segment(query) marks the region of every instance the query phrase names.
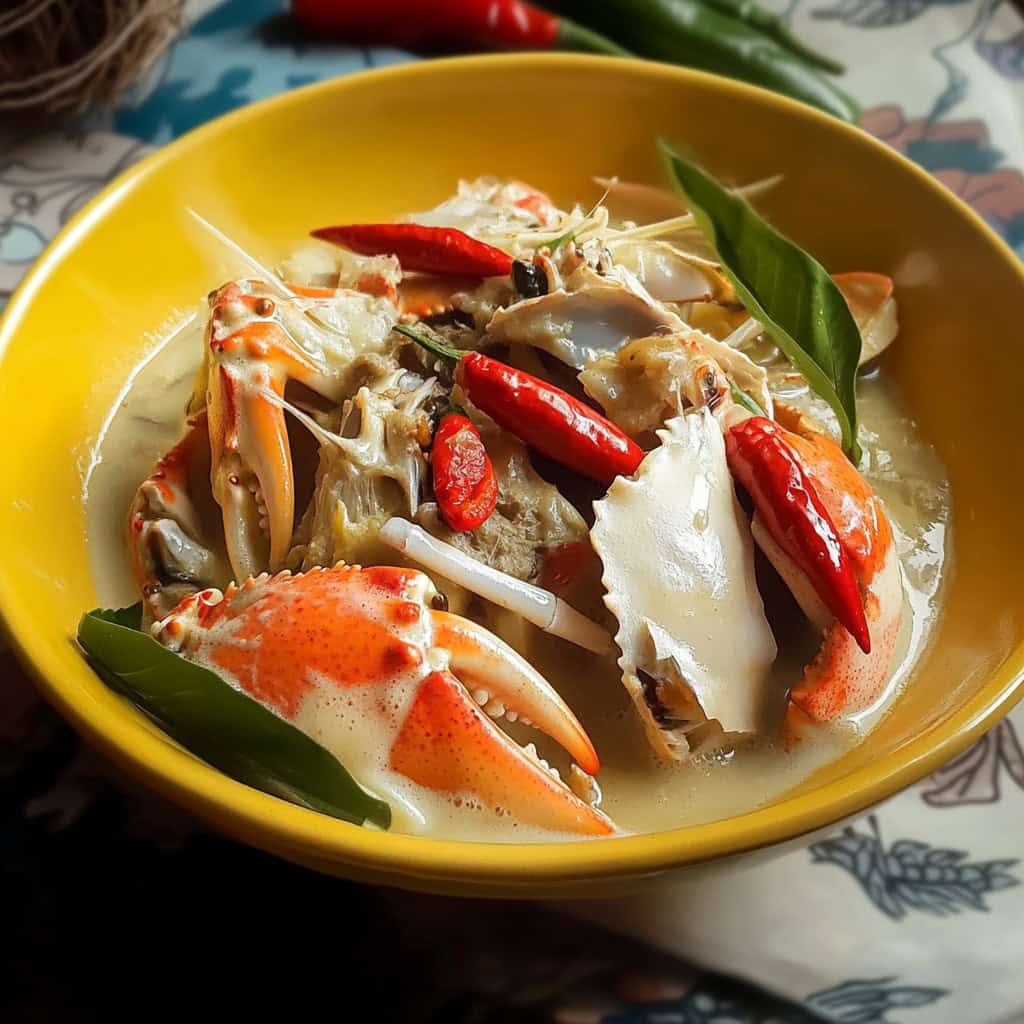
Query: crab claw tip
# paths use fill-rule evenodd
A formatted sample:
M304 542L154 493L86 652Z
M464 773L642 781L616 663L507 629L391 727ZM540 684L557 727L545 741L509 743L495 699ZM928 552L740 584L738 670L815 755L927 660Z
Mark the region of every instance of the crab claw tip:
M470 621L447 612L432 611L436 643L450 652L452 670L465 684L481 688L519 716L528 718L536 727L560 743L586 773L596 774L600 766L598 755L580 722L547 680L512 648L485 629Z

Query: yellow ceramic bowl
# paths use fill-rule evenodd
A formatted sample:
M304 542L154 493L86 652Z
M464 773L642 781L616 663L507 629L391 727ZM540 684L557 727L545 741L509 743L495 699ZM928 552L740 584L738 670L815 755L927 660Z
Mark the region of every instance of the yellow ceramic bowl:
M10 303L0 333L0 436L5 437L0 508L0 604L11 634L51 701L95 744L129 770L227 833L291 859L331 873L451 892L543 896L606 891L615 883L773 844L835 822L913 783L978 737L1020 696L1024 646L1024 546L1017 535L1024 498L1024 455L1018 443L1021 358L1005 311L1024 307L1024 274L1017 260L986 226L942 186L865 134L801 105L732 81L655 64L557 55L478 58L425 63L348 77L260 102L193 132L122 175L64 229ZM942 621L910 687L867 742L793 792L758 811L699 827L597 842L523 846L455 843L367 831L296 807L224 777L171 742L101 684L70 642L78 616L97 602L83 533L82 482L91 447L130 369L173 307L187 307L219 281L188 230L187 205L223 225L267 263L283 256L318 223L382 219L404 210L430 207L460 178L487 173L525 178L562 200L593 195L592 174L661 181L657 136L685 145L717 175L740 182L784 173L785 183L758 202L772 219L831 268L887 271L897 279L903 330L883 369L898 381L925 437L935 443L952 479L954 560Z

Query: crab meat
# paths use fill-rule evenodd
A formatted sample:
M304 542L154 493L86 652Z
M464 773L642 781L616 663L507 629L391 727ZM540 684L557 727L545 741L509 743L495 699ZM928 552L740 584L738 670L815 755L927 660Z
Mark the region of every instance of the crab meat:
M208 589L185 599L151 630L157 639L191 661L204 666L310 735L336 755L360 782L405 812L407 830L428 831L430 816L459 808L553 832L603 836L615 831L611 821L576 794L530 750L515 743L492 720L508 714L530 722L564 747L587 775L598 771L599 760L585 731L554 689L517 653L482 627L452 614L431 609L434 585L419 571L387 567L361 568L339 564L331 569L256 578L224 592Z
M394 295L402 280L402 271L397 258L391 255L368 256L315 240L293 253L277 268L280 276L286 282L303 281L303 286L291 283L286 287L294 293L312 297L319 288L322 297L331 297L340 290L355 290L374 295Z
M668 303L714 302L735 305L737 300L734 289L718 263L684 251L666 241L626 238L609 244L616 264L630 271L655 300Z
M635 437L659 428L667 420L681 413L685 404L705 404L705 398L693 389L698 380L708 380L713 392L729 383L721 380L721 370L771 415L772 401L767 384L768 372L744 354L698 331L685 330L635 339L615 353L608 353L588 364L578 377L587 393L598 402L615 423Z
M336 400L342 396L353 359L360 353L382 351L398 313L390 300L359 293L306 288L306 294L288 298L257 281L232 282L210 294L211 316L207 329L206 394L212 462L211 483L214 497L221 509L229 557L235 578L243 579L267 567L280 567L290 545L294 516L293 472L283 409L273 398L283 398L288 380L296 380L324 397Z
M753 546L748 525L734 492L721 431L707 408L671 420L657 433L663 443L646 457L634 479L617 478L604 499L594 503L595 523L590 537L604 568L605 602L620 624L617 636L624 684L635 705L655 753L667 760L681 760L690 749L689 737L698 726L714 721L727 733L761 732L771 719L773 698L779 711L783 695L769 692L769 673L777 652L754 576ZM645 543L635 543L641 531Z
M417 508L427 463L423 448L432 436L428 411L441 393L434 378L423 378L383 361L366 360L365 373L369 381L342 405L336 430L329 430L289 403L287 411L308 429L321 446L313 496L295 532L290 564L310 568L342 561L355 562L377 561L382 552L378 537L381 526L393 515L411 516Z
M209 477L209 436L205 411L191 419L182 440L159 460L153 472L139 487L130 506L128 520L128 547L135 575L148 613L157 617L168 612L177 602L217 577L223 569L215 553L216 545L209 540L206 522L212 509L203 509L197 496L204 494L202 479Z
M685 325L678 317L653 300L624 268L617 268L621 273L616 277L602 276L584 263L566 277L563 288L535 298L527 299L495 312L488 327L488 337L496 342L533 345L579 370L603 354L616 351L632 338L643 337L657 332L682 329Z

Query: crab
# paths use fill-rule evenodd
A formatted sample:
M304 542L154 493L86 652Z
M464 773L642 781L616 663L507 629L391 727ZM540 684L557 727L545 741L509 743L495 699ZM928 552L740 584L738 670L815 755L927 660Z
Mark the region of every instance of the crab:
M815 486L849 556L861 590L870 638L870 651L861 650L851 633L835 620L793 561L779 548L756 515L752 525L755 540L786 583L809 620L822 632L822 646L790 693L791 709L813 721L822 722L870 708L884 692L898 640L904 606L902 573L892 528L882 504L867 482L826 432L808 415L783 402L775 402L775 420L788 431L788 443Z
M604 499L595 503L596 522L590 537L604 568L605 602L618 620L623 679L656 755L671 762L685 759L693 749L723 744L722 733L736 739L765 731L780 700L790 739L808 722L824 722L871 707L884 693L898 640L904 605L902 576L891 525L877 496L838 446L811 417L778 400L772 408L780 439L815 487L850 560L863 603L869 641L862 646L832 612L766 525L766 509L757 510L749 524L734 496L735 470L722 437L753 414L734 400L732 383L712 354L718 345L695 330L641 339L590 364L580 379L619 424L638 434L653 430L650 409L672 416L657 433L662 444L648 454L633 480L618 479ZM751 535L822 636L819 651L788 691L773 689L768 670L777 653L754 579ZM649 545L631 544L641 508ZM643 418L628 396L640 393Z
M204 367L184 435L140 485L129 510L129 547L152 635L188 659L198 661L328 746L358 779L405 808L408 828L414 831L441 799L455 815L482 812L538 829L586 835L609 834L615 827L538 756L532 743L523 748L494 723L499 718L533 725L565 747L574 760L568 779L579 792L591 796L598 758L582 726L548 682L509 646L481 626L429 605L440 598L427 576L407 569L340 564L293 575L281 568L318 513L336 535L346 502L365 514L375 478L395 501L415 504L429 426L422 404L434 384L380 357L397 312L394 297L340 288L303 288L242 280L211 292ZM288 408L323 441L318 493L297 530L291 448L283 416ZM336 434L288 400L285 393L293 381L342 409ZM381 363L374 390L351 378L359 360ZM221 591L213 583L237 580ZM359 709L347 718L338 708Z
M823 721L867 707L883 693L899 631L904 593L892 533L882 507L841 451L812 420L773 400L766 372L742 352L688 326L689 305L711 304L735 314L735 295L718 265L659 243L622 238L604 248L596 239L532 256L537 295L519 295L515 274L478 281L403 274L391 256L327 261L311 287L273 281L232 281L211 293L203 368L184 436L140 486L128 514L132 558L153 635L187 659L206 666L331 749L362 783L405 811L406 829L426 831L439 806L454 821L479 812L557 834L608 835L616 828L594 805L598 758L581 724L548 682L509 646L481 626L441 609L431 580L412 569L354 564L375 561L379 527L392 514L417 518L432 409L442 396L435 379L411 370L391 332L400 316L462 312L493 342L539 350L564 362L621 428L658 445L631 479L618 478L596 508L591 543L604 568L605 603L617 620L622 676L657 755L675 761L717 736L766 732L777 696L787 703L790 721ZM750 520L736 496L727 432L752 414L737 398L737 387L777 423L790 452L818 490L857 574L870 643L855 641L773 535L764 508ZM820 651L788 694L774 692L768 674L777 652L753 573L756 542L823 635ZM517 183L505 188L481 180L435 214L503 237L545 226L558 235L563 225L545 196ZM296 484L287 412L311 431L320 449L314 496L296 527ZM502 718L538 727L573 757L567 783L535 753L494 724ZM848 282L883 344L896 332L891 292L854 274ZM637 522L647 525L656 543L635 545Z
M474 622L431 606L438 593L429 579L419 571L390 567L338 566L297 574L262 575L225 590L205 589L186 598L151 629L155 638L187 659L204 666L320 740L362 782L406 809L410 830L426 824L427 811L440 800L467 814L473 809L550 832L597 836L615 831L609 819L577 795L537 755L532 744L522 748L492 721L500 717L528 722L561 744L588 777L600 768L596 752L582 726L551 685L509 646Z

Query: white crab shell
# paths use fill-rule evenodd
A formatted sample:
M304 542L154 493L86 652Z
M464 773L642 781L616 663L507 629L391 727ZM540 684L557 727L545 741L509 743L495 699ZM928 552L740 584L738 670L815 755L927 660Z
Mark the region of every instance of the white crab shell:
M604 499L594 503L596 520L590 537L604 567L605 602L620 624L616 635L624 684L635 704L655 753L667 760L681 760L691 748L686 735L707 722L717 722L723 732L745 734L761 731L771 721L772 705L785 696L771 693L770 670L778 652L755 580L753 546L749 525L735 495L720 427L705 408L668 421L658 433L662 445L648 454L633 478L617 478Z

